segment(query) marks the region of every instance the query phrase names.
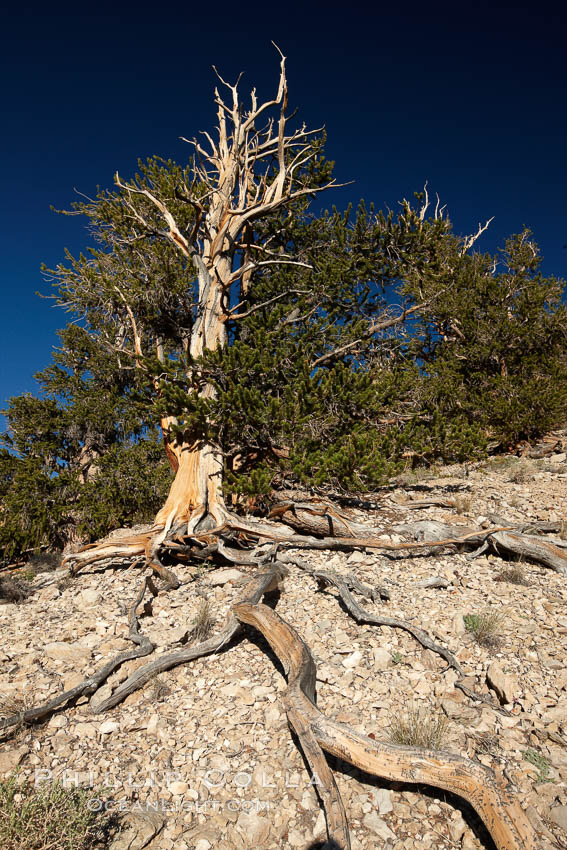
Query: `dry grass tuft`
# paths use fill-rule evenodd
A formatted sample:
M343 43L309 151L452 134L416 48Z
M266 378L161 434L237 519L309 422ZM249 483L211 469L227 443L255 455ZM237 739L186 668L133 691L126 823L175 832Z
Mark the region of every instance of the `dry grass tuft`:
M26 701L21 694L12 694L0 693L0 717L3 718L11 717L15 715L22 714L27 709Z
M26 567L28 569L33 572L34 575L47 572L53 572L61 567L62 559L62 553L44 552L45 553L35 554L31 556Z
M392 724L390 730L390 739L393 743L427 749L440 750L450 723L444 715L432 713L430 710L412 707L406 715L396 719Z
M472 634L478 644L487 647L494 647L499 645L501 639L499 633L503 624L504 618L502 613L497 611L486 611L476 614L468 614L463 616L466 630Z
M192 623L192 627L189 633L189 638L197 642L201 642L209 636L215 621L212 615L211 606L209 600L205 599L202 602Z
M161 702L171 693L171 689L162 677L156 677L151 681L150 692L152 702Z
M531 582L526 575L522 566L518 564L518 565L502 570L495 578L494 580L500 582L504 582L516 585L526 586L530 586Z
M508 480L513 483L519 484L523 484L533 480L533 476L535 469L534 463L529 460L524 459L520 459L509 472L508 476Z
M484 755L486 754L494 756L499 752L499 740L496 734L489 732L485 732L483 733L478 733L472 736L472 740L475 753L478 755Z
M0 719L18 717L17 723L3 733L11 737L15 734L21 731L25 724L23 716L25 711L33 707L35 704L33 693L29 689L23 692L11 693L0 693Z
M455 506L458 513L463 515L468 514L472 511L473 500L471 495L459 495L454 498Z

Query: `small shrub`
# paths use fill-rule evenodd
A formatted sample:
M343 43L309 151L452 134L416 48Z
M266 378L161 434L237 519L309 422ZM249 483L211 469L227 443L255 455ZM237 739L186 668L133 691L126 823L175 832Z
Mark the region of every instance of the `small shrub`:
M505 582L517 585L530 586L531 582L527 577L522 566L518 564L518 565L505 569L496 576L494 580L500 582Z
M67 789L57 782L44 783L38 786L17 783L17 774L0 783L0 844L6 850L87 850L95 847L109 825L108 819L89 808L90 795L87 791L75 788Z
M471 511L472 507L473 500L471 495L459 495L461 496L456 496L454 500L456 509L459 514L467 514Z
M53 572L61 567L62 559L62 554L55 552L46 552L44 553L32 555L29 560L27 566L31 572L35 575L46 572Z
M190 638L197 642L203 641L210 633L214 624L214 619L212 615L211 608L209 600L205 599L202 602L192 623L192 627L190 631Z
M499 631L502 624L503 618L501 613L494 611L486 611L478 614L468 614L463 617L466 630L472 634L479 645L487 647L492 647L498 645L499 641Z
M393 722L390 732L390 738L393 743L427 749L439 750L445 738L449 723L445 716L438 714L434 714L425 709L412 707L407 715L400 717Z
M0 577L0 599L10 603L20 603L26 600L33 592L33 590L26 581L19 578L15 578L10 576Z
M404 661L404 657L402 653L396 651L392 653L391 659L393 664L396 665L400 664Z
M537 784L545 782L548 778L550 770L550 764L542 754L533 749L526 749L522 754L525 760L535 766L538 770L538 776L536 780Z

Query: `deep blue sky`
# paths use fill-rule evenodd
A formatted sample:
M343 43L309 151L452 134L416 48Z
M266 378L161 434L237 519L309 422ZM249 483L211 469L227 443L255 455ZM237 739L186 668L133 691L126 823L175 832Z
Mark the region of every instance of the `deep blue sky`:
M230 81L244 70L243 90L257 84L260 96L272 94L278 75L278 58L269 41L276 40L288 58L290 101L310 127L326 124L329 157L336 161L336 177L355 184L328 194L325 202L341 207L360 198L391 207L427 182L446 203L458 232L475 230L479 220L496 217L480 248L494 251L509 234L529 224L545 256L545 272L567 277L567 167L566 52L567 16L540 4L514 5L377 3L371 12L358 2L195 3L190 2L100 4L15 5L1 17L2 109L2 218L0 406L8 396L37 389L32 374L49 362L57 328L65 324L65 314L34 293L51 291L40 275L40 263L56 264L66 246L75 253L88 243L81 220L52 214L50 206L69 207L75 187L88 195L111 183L114 171L129 177L139 157L155 154L182 160L190 149L178 139L214 125L212 63Z

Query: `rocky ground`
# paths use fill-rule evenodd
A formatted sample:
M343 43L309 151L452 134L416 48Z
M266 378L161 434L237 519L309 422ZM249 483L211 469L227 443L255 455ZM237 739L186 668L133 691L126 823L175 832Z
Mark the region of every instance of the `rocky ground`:
M276 610L295 627L310 646L318 668L318 704L322 711L378 739L390 739L402 719L413 716L423 728L443 717L447 721L441 748L478 759L508 777L545 847L567 847L567 578L535 564L512 565L493 555L470 560L464 554L434 549L404 557L367 552L303 554L309 565L355 574L364 583L388 587L390 602L364 602L365 607L418 625L457 656L472 688L494 700L494 707L475 702L454 688L456 673L402 630L357 625L342 608L333 589L319 591L313 577L292 568ZM19 766L21 781L59 777L91 789L107 807L122 807L129 825L114 846L136 850L157 831L149 847L162 850L310 847L324 834L324 817L301 755L289 731L279 697L286 685L281 670L256 632L246 630L246 638L216 654L163 674L104 715L94 715L86 699L41 725L21 728L15 737L0 744L0 774ZM117 652L129 647L126 608L135 596L142 576L135 566L127 571L86 572L73 579L43 574L33 580L37 590L25 603L0 605L0 689L4 703L23 699L26 705L36 705L87 677ZM563 453L544 460L496 459L472 467L439 469L425 477L408 473L397 486L376 494L376 510L347 510L349 517L372 526L427 518L476 527L501 521L567 521L567 461ZM353 847L392 850L469 850L493 846L471 809L455 797L428 788L381 782L334 760L335 776L348 813ZM246 580L247 567L220 571L185 567L176 571L188 583L156 599L140 625L162 652L184 642L206 599L219 625ZM493 644L480 645L466 627L470 614L498 613ZM126 664L93 699L96 704L146 658ZM411 509L411 500L452 499L455 506ZM435 576L449 580L448 587L419 587L420 581ZM498 694L506 712L498 711Z

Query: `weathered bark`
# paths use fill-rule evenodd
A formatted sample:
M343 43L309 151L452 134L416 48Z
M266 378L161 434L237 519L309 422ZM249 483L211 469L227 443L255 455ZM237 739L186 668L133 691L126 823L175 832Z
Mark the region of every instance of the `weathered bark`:
M206 529L207 525L202 519L209 517L208 528L222 524L225 516L224 502L222 496L222 459L212 446L196 441L192 445L183 444L176 453L178 460L178 468L165 503L156 516L155 522L157 526L164 526L168 523L183 521L188 523L188 533Z
M544 541L539 537L507 531L501 531L490 536L487 541L491 550L495 553L512 555L517 558L541 564L562 575L567 576L567 550L553 542Z
M176 474L166 501L156 516L156 525L165 526L181 521L187 521L188 533L220 525L226 514L222 494L223 459L219 450L200 437L187 433L181 441L168 441L169 452L175 456L177 465ZM226 314L223 304L223 289L221 276L229 271L229 263L225 255L216 256L212 244L206 243L204 260L197 256L186 243L175 240L177 244L186 255L192 258L198 272L198 287L199 311L191 332L190 353L192 360L199 358L206 351L224 347L226 343ZM220 224L218 220L219 209L213 202L207 215L208 233L217 234ZM212 384L206 383L198 394L205 399L214 398L215 392Z

